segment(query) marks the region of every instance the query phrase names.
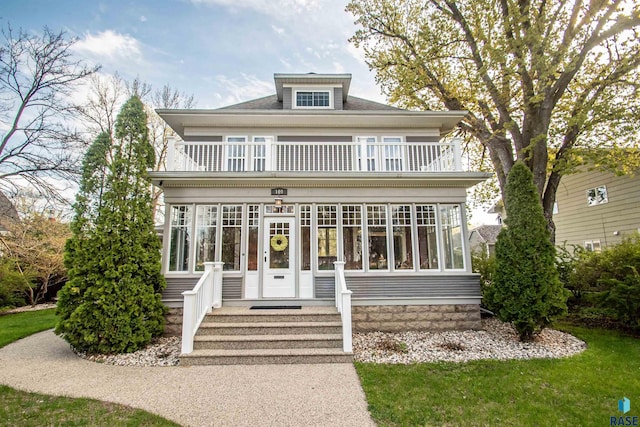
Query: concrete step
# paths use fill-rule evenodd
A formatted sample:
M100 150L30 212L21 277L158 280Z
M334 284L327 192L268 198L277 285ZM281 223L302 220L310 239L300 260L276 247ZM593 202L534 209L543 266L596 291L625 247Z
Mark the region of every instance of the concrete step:
M334 307L303 307L300 309L258 309L254 310L246 308L232 307L224 307L219 309L215 309L211 314L206 315L203 322L224 323L253 323L276 322L293 322L330 321L341 321L340 315Z
M203 322L198 330L196 335L288 335L313 334L342 334L342 323L338 321L331 321L329 322L283 322L235 323L223 323Z
M194 338L194 349L223 349L227 350L238 349L280 349L303 348L342 348L342 334L305 334L303 335L199 335Z
M191 353L180 357L180 364L184 366L205 365L228 365L235 364L242 365L265 364L304 364L327 363L351 363L353 359L353 354L343 352L341 348L301 348L299 349L263 349L223 350L203 349L195 350Z

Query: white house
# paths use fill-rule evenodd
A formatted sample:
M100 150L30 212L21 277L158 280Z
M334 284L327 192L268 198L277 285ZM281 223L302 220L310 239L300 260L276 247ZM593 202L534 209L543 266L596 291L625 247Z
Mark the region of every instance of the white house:
M224 307L277 306L335 306L343 291L350 290L352 323L355 330L377 330L471 328L479 326L480 285L478 276L471 272L465 213L466 189L488 177L485 173L463 171L459 141L445 137L466 113L462 111L407 111L349 95L351 74L274 74L276 94L270 96L214 110L157 110L159 114L180 137L170 142L167 171L152 172L153 183L164 190L167 218L163 235L163 266L168 285L163 300L179 314L183 304L182 292L193 289L208 264L222 287L221 294L205 298L209 307L211 298Z

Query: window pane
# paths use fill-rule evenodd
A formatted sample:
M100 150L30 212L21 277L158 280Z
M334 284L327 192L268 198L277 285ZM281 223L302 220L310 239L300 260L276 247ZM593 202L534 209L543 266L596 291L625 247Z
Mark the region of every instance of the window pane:
M215 247L217 216L217 206L197 206L196 229L196 262L195 271L204 271L204 261L215 261Z
M236 271L240 270L240 266L242 219L242 206L223 206L222 209L222 252L221 261L225 262L223 269L229 271Z
M442 233L445 269L460 269L464 268L464 258L462 242L461 223L461 214L459 205L444 205L440 207L440 215L442 227Z
M361 206L342 206L343 242L345 266L345 270L362 270L363 266L362 259L362 211Z
M397 206L393 207L393 211L392 218L393 222L394 254L394 265L396 269L413 269L412 233L411 228L412 223L411 206L406 205L404 206Z
M385 206L367 206L368 245L369 257L369 270L388 269L388 259L387 230L386 226L387 222Z
M270 241L269 250L269 269L288 269L290 262L290 247L289 242L291 237L289 223L287 222L270 223L269 237Z
M437 244L435 206L426 205L426 206L416 206L418 237L418 245L420 261L419 269L438 269L438 253Z
M337 206L333 205L319 205L317 208L317 227L318 261L318 270L334 270L334 263L337 259Z
M327 91L319 91L315 92L307 91L297 91L296 94L296 106L303 107L326 107L330 106L330 93Z
M258 268L258 249L259 245L258 241L259 235L259 216L260 210L258 205L253 205L248 207L249 210L248 215L249 224L248 233L248 246L247 250L248 260L248 271L256 271Z
M302 266L301 266L302 270L307 271L311 269L311 206L300 206L301 235Z
M192 218L192 206L171 206L170 238L169 271L189 271L189 256L191 244L191 237L190 237Z

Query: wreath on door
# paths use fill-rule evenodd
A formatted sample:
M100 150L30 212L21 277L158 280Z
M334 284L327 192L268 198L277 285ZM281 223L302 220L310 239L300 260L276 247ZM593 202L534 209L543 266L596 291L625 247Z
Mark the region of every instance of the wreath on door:
M286 236L282 234L276 234L271 238L270 243L273 250L278 251L278 252L283 251L287 248L288 244L288 240Z

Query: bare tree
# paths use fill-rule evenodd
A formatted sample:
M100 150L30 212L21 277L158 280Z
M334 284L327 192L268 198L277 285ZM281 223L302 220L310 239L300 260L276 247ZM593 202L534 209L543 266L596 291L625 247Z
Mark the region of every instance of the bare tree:
M87 100L84 104L76 107L81 118L86 122L87 133L91 136L87 139L92 140L100 133L105 132L113 137L115 124L115 118L120 108L127 98L128 89L125 82L117 73L115 74L106 76L98 74L94 74L89 77L88 93Z
M2 29L2 44L0 48L0 133L0 187L11 192L28 183L44 196L61 199L59 185L77 177L80 150L72 150L73 145L79 143L80 139L76 132L68 129L74 110L70 96L76 84L97 71L99 67L89 67L73 58L71 48L75 40L65 38L64 31L54 32L45 27L41 34L33 35L20 30L16 32L9 26Z

